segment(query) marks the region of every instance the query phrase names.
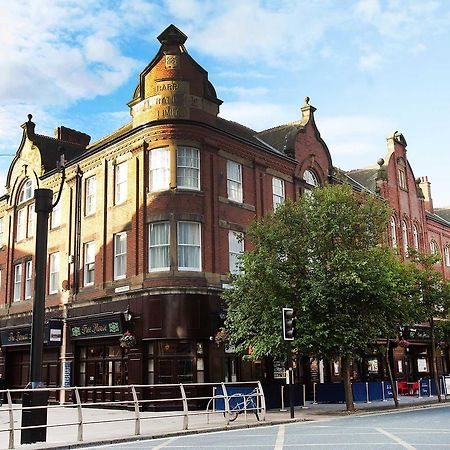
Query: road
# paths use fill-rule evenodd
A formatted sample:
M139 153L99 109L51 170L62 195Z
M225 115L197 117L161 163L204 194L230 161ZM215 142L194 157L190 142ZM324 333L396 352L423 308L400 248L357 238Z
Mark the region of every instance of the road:
M243 449L247 450L320 449L346 450L351 449L410 449L450 449L450 405L419 410L334 418L326 421L308 422L199 434L109 445L107 449L116 450L160 450L185 449L234 450ZM103 450L107 447L89 447L90 450Z

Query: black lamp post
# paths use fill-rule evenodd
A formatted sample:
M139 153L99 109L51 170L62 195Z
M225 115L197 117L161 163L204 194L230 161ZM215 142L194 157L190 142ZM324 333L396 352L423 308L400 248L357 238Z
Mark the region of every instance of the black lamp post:
M35 211L37 215L34 263L34 291L32 315L30 364L30 376L29 391L24 392L22 402L22 408L42 406L44 408L28 409L22 409L22 426L36 427L43 424L42 427L23 429L21 435L21 443L25 444L46 441L46 435L48 391L38 390L45 386L42 377L43 349L45 312L45 297L48 235L48 224L49 216L60 199L65 178L64 163L64 157L60 148L61 158L57 165L58 171L62 171L62 178L56 202L53 204L53 191L49 189L38 189L34 190L35 206Z

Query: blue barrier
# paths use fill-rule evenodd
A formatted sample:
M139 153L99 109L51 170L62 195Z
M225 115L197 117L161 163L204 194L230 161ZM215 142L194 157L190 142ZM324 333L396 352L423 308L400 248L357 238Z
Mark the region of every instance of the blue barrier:
M393 398L391 383L386 381L384 383L377 381L367 383L367 392L366 389L366 382L352 382L352 389L354 402L379 401L383 400L383 388L384 390L384 399L388 400ZM330 403L335 403L344 402L345 400L344 388L343 383L321 383L316 385L316 402L321 403L327 402Z
M369 400L372 401L379 400L383 400L383 396L382 383L380 382L369 382L368 384L368 388Z
M316 385L316 402L322 402L337 403L345 401L344 387L343 383L321 383Z
M366 383L364 382L353 382L352 385L353 398L354 402L367 402Z
M237 409L238 405L244 403L244 396L251 394L255 389L251 387L244 387L234 386L232 387L228 387L226 388L229 399L229 405L230 409ZM221 411L225 411L225 403L224 398L216 398L215 403L215 410ZM256 408L256 397L249 398L249 403L246 408ZM215 393L216 396L223 396L224 394L221 386L216 388Z

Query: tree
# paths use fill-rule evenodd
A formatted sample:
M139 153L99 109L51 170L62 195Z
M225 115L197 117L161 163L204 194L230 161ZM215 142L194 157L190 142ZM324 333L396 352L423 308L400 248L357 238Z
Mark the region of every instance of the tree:
M442 401L437 365L437 347L439 338L443 338L442 331L448 329L448 325L440 325L441 322L447 320L450 306L450 282L444 279L442 273L436 270L436 264L440 259L440 254L428 254L412 251L411 256L416 265L416 281L418 304L418 321L428 322L430 328L431 346L431 357L432 371L439 403Z
M411 295L412 273L383 243L390 210L386 204L371 196L354 193L349 186L341 185L316 189L296 202L287 202L268 215L252 223L247 232L253 246L252 250L244 253L241 260L243 273L234 277L231 286L224 294L228 310L225 325L231 341L241 353L252 347L252 357L283 355L284 349L281 334L281 309L285 306L294 307L297 311L296 334L293 346L298 352L318 358L334 359L340 357L343 362L343 375L347 409L354 410L351 386L351 361L354 356L365 352L377 338L394 335L399 325L408 321L413 301Z

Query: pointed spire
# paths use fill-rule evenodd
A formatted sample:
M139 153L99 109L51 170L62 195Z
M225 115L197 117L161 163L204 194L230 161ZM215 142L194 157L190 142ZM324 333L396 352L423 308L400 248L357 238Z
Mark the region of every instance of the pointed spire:
M159 35L157 39L159 40L162 45L182 45L187 41L187 36L180 30L175 26L171 24Z

